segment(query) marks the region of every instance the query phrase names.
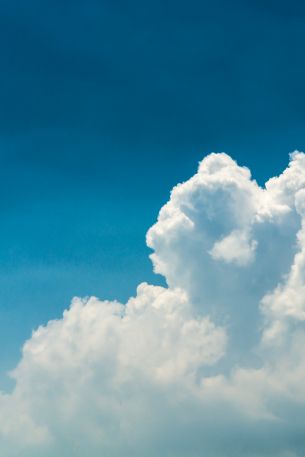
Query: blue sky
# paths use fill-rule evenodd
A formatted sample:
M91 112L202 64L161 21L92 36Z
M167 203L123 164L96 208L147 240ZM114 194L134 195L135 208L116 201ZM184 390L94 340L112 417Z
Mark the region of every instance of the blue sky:
M179 1L55 0L0 1L0 189L1 193L0 292L0 454L6 457L98 457L144 457L303 457L305 453L305 326L305 154L289 152L305 150L305 3L300 1L250 0Z
M260 183L286 167L289 151L304 148L305 64L304 54L305 32L305 7L303 2L263 1L162 1L20 1L0 2L0 35L1 57L0 88L0 154L2 234L0 241L0 343L1 386L7 386L5 372L15 366L23 342L38 325L59 316L74 295L125 299L134 293L137 284L144 280L163 284L163 279L152 274L145 238L146 231L154 223L159 209L168 199L170 188L194 174L199 160L212 151L225 151L251 170Z

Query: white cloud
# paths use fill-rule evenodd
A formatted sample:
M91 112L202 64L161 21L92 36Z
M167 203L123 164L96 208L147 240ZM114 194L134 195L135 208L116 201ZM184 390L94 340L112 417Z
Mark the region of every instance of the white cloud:
M223 260L229 263L235 263L242 266L245 265L254 260L256 245L257 247L257 242L253 240L250 243L248 234L242 231L235 230L228 235L218 241L215 242L210 252L209 252L214 260Z
M303 350L305 339L305 155L294 152L289 166L281 176L269 180L264 188L258 187L247 168L239 167L227 154L211 154L202 161L196 174L188 181L175 187L168 202L161 210L157 222L147 233L147 243L153 250L151 257L156 271L166 277L168 288L140 284L136 295L124 305L117 302L101 301L93 297L87 300L75 298L63 317L37 329L24 345L22 357L13 374L17 385L12 393L0 395L0 454L9 457L97 456L198 457L302 457L305 451L303 432L305 424L305 358Z

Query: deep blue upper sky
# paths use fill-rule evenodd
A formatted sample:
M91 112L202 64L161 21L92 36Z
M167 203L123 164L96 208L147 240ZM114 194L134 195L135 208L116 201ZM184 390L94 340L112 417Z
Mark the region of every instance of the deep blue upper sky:
M74 295L97 295L103 298L127 299L140 281L160 282L152 274L145 241L145 232L156 218L159 208L167 199L172 186L193 174L200 159L210 151L225 151L252 170L255 178L262 183L270 175L280 172L287 162L289 151L305 148L305 3L301 1L249 0L181 1L177 0L131 1L40 1L10 1L0 1L0 146L1 226L0 249L0 385L5 386L4 372L13 367L18 359L20 346L36 326L60 315Z

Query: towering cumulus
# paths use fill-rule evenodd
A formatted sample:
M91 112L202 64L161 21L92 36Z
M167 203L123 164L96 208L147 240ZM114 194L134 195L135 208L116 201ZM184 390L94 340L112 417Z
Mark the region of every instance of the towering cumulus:
M157 221L147 233L147 244L152 250L151 258L155 272L165 276L167 287L140 284L135 295L124 304L100 300L94 297L84 300L75 297L63 317L38 328L24 345L21 360L12 374L16 382L13 393L0 395L0 454L7 457L84 457L123 457L302 457L305 452L305 356L303 348L305 339L305 154L297 152L291 154L289 166L279 177L271 178L262 188L253 180L248 169L240 166L226 154L211 154L204 159L193 177L173 189L169 200L161 209Z

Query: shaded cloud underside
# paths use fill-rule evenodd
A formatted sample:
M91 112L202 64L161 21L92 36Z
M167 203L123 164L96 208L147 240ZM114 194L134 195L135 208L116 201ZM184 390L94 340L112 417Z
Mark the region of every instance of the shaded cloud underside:
M100 300L94 297L87 300L75 298L63 317L37 329L24 345L21 361L12 374L17 383L12 394L0 394L0 454L9 457L94 456L199 457L290 457L303 456L305 451L305 358L303 349L305 340L305 155L296 151L283 175L270 179L262 189L252 178L248 169L238 166L227 154L210 154L200 163L198 171L192 178L174 188L169 201L161 210L156 224L147 232L147 244L153 251L151 258L156 272L165 276L168 288L140 284L136 295L125 304Z

